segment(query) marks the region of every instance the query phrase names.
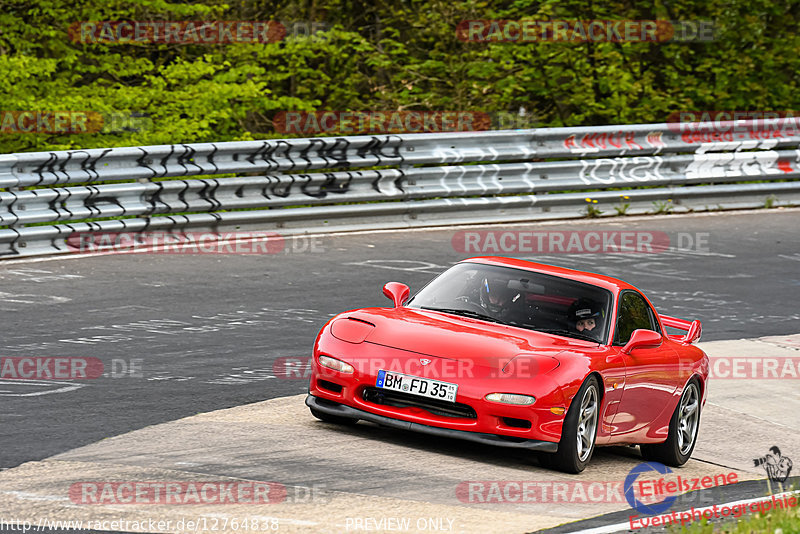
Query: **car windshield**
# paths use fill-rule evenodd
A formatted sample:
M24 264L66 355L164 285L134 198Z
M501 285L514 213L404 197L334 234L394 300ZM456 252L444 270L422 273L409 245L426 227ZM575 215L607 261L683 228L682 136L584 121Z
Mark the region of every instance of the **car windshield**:
M455 265L430 282L407 303L409 307L444 312L549 333L606 344L609 314L611 307L611 293L605 289L560 277L513 268L465 262Z

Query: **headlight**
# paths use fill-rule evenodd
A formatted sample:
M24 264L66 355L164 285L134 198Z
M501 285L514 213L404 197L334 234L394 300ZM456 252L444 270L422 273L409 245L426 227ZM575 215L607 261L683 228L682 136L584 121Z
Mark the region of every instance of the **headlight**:
M485 400L493 402L516 405L531 405L535 403L535 397L526 395L506 393L492 393L485 396Z
M352 374L354 371L354 367L349 364L334 358L324 355L320 355L318 359L321 366L344 373Z

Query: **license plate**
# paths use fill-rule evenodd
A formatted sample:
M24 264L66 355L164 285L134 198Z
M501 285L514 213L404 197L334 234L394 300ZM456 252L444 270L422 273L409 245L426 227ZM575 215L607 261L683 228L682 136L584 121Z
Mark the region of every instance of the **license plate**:
M379 370L376 383L376 387L415 395L428 398L442 400L450 402L455 402L458 385L405 374L382 370Z

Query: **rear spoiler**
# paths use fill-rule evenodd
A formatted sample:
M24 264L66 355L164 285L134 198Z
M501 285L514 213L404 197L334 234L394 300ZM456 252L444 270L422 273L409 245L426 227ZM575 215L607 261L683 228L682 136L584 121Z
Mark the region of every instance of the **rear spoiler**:
M694 343L700 339L702 332L702 326L699 320L690 321L665 315L660 315L660 318L664 326L673 328L687 332L685 335L671 335L670 337L678 341L686 343Z

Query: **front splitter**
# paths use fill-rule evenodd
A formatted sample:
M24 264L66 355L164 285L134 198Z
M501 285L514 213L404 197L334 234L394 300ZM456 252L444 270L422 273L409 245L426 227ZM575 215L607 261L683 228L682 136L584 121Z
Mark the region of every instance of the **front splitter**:
M485 444L509 448L526 449L552 453L557 452L559 443L536 440L509 438L500 435L449 429L430 426L412 422L403 421L379 415L324 399L322 403L316 396L308 395L304 403L309 407L329 415L369 421L380 425L399 429L443 437L465 440Z

